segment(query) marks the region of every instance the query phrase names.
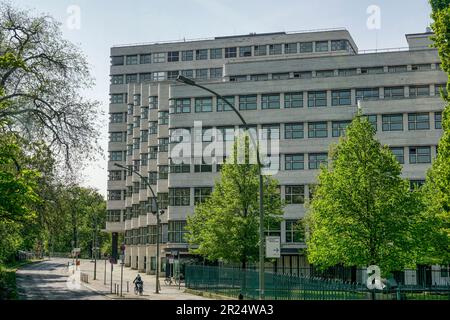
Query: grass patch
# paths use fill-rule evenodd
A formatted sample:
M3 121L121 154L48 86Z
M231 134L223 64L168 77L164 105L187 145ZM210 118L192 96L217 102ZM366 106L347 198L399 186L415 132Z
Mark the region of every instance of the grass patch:
M17 261L9 263L0 264L0 300L18 300L18 295L16 281L16 271L21 267L30 263L36 262L34 261Z

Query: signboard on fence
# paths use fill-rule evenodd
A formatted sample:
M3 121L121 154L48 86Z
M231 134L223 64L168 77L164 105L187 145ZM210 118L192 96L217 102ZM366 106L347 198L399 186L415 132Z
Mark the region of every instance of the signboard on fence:
M281 244L280 237L276 236L266 236L266 258L280 258L281 256Z

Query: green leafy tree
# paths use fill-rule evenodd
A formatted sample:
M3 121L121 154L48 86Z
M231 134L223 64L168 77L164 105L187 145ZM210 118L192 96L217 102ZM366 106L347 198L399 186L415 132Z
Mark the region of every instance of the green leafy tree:
M450 264L450 98L446 92L442 91L442 98L447 102L447 106L444 108L442 120L443 135L439 143L437 157L432 164L432 168L428 171L425 185L423 188L424 200L426 207L423 219L425 222L423 227L430 232L423 232L422 243L424 248L423 263L433 263ZM430 1L433 9L432 16L434 23L431 25L435 35L432 38L434 45L438 50L442 65L442 69L450 76L450 0L441 0L439 1ZM450 89L450 80L447 85L447 93Z
M359 266L378 265L385 274L391 271L400 270L415 263L416 245L414 232L420 203L417 193L409 190L409 182L401 178L401 167L387 146L383 146L374 138L375 130L365 117L358 114L346 130L346 136L341 139L338 144L330 148L331 163L327 166L322 166L318 179L319 183L315 191L306 220L310 235L307 240L307 252L309 261L313 264L325 268L340 264L346 266Z
M191 252L202 256L211 261L220 260L231 263L240 263L245 270L248 263L257 261L259 257L259 172L258 165L249 163L250 155L248 144L245 150L245 160L242 164L238 162L237 149L244 144L243 139L240 144L236 142L233 157L222 166L220 180L216 181L213 192L205 202L196 206L194 215L187 218L187 239L191 247ZM264 216L266 225L279 222L283 207L278 190L278 182L270 177L264 176Z

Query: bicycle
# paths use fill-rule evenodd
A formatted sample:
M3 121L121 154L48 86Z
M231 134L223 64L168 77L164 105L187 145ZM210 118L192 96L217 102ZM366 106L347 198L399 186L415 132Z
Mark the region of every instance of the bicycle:
M172 277L167 277L164 279L164 283L167 285L171 285L175 282L172 280Z

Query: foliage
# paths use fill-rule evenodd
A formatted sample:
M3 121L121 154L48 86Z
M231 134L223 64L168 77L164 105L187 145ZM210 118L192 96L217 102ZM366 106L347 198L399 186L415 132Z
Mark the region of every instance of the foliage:
M222 167L220 180L216 181L214 189L210 197L203 203L196 206L194 215L187 218L187 239L191 246L190 252L204 256L209 261L221 260L227 262L241 262L244 269L248 262L258 261L259 253L258 249L259 239L259 169L258 164L251 164L248 143L246 139L245 160L241 164L237 160L237 150L244 145L244 138L240 142L236 142L233 156ZM273 223L279 223L283 205L278 190L278 182L272 178L264 176L264 217L266 225Z
M358 114L347 129L346 134L336 146L332 146L330 152L332 163L321 168L318 185L311 203L306 221L310 234L307 244L308 259L311 263L324 268L340 264L347 266L359 266L363 267L374 264L379 266L384 273L401 269L414 264L416 253L415 229L421 205L417 192L410 192L408 181L401 179L401 167L389 149L381 144L374 138L375 130L365 117Z
M443 112L442 126L443 128L443 134L439 143L437 157L432 164L432 168L428 171L426 183L423 188L424 200L426 207L423 217L424 220L428 222L425 226L434 232L424 233L427 237L423 237L422 242L425 253L423 258L424 262L429 263L450 264L450 103L450 98L442 91L442 95L447 104ZM442 1L431 1L433 10L432 17L434 20L432 27L435 34L432 38L441 58L442 68L450 76L450 1L440 0ZM450 80L447 85L447 93L450 88Z

